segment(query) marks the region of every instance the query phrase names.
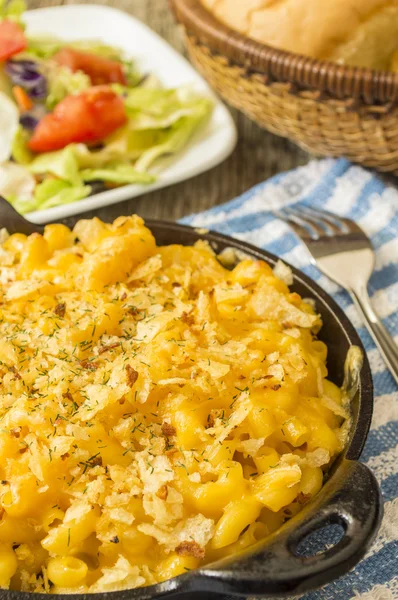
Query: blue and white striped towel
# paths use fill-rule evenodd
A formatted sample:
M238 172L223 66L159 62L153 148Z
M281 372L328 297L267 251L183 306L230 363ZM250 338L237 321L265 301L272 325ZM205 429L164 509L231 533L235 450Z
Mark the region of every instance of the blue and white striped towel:
M369 289L375 308L398 344L398 190L386 184L371 172L341 160L326 160L309 162L310 163L293 171L281 174L253 188L235 200L182 220L188 224L217 230L264 248L304 271L333 296L355 325L367 350L374 378L375 403L372 427L361 460L371 468L380 482L385 504L385 516L376 541L367 555L352 572L319 591L306 594L301 600L398 600L398 390L371 338L364 327L348 294L320 273L310 262L307 250L285 223L274 218L268 210L303 202L355 219L370 237L376 252L376 267L370 282Z

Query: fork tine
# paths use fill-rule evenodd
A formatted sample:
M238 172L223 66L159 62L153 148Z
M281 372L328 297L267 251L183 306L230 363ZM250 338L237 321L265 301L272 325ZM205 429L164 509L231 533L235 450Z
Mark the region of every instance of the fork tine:
M323 228L323 234L338 235L349 232L348 228L343 221L341 221L338 219L331 219L335 216L329 213L306 206L299 209L301 213L302 212L310 219L311 219Z
M321 209L317 209L313 207L305 207L305 210L317 217L324 220L335 234L347 233L352 232L359 232L366 235L363 231L357 224L357 223L348 218L340 216L325 210Z
M295 219L292 218L289 213L285 210L276 210L272 212L276 217L286 222L303 241L310 241L312 238L310 232Z
M328 234L327 230L323 225L322 221L313 217L313 216L308 214L304 211L295 209L295 208L288 207L287 212L293 217L302 225L309 228L315 234L311 236L313 239L322 237Z

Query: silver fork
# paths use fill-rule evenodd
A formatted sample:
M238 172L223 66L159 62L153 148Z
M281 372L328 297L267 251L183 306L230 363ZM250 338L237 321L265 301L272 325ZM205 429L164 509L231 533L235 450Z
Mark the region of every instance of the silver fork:
M361 228L350 219L339 217L331 213L307 207L298 209L289 207L285 209L274 212L275 216L287 222L306 245L311 255L312 261L323 273L349 292L361 314L367 327L392 375L398 384L398 347L373 309L367 289L367 285L375 264L375 255L370 241Z

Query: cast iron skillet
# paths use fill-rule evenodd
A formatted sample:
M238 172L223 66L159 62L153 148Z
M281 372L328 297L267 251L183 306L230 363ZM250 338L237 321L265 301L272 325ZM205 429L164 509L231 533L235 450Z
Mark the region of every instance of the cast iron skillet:
M364 352L364 361L360 375L359 388L352 401L353 423L348 445L342 456L335 462L327 482L319 494L296 516L269 538L234 556L203 567L162 583L144 588L101 594L107 600L146 600L158 598L216 598L221 595L283 597L289 594L298 594L319 587L348 572L364 555L375 537L382 515L382 501L377 482L369 469L358 461L370 426L373 406L373 386L368 360ZM323 327L319 337L328 344L328 358L329 378L338 385L342 385L345 357L350 346L355 345L363 349L360 339L342 310L319 286L301 272L292 267L294 282L292 289L304 297L313 298L323 320ZM263 259L273 267L278 257L253 246L214 232L199 232L187 226L159 221L146 221L159 245L178 244L191 245L200 239L207 240L218 253L227 247L237 249L257 259ZM344 530L344 535L336 545L319 554L308 557L298 554L298 544L311 533L329 524L340 524ZM41 227L28 222L7 207L5 211L0 200L1 226L6 226L10 233L40 231ZM5 600L33 600L30 594L12 591L1 591L1 597ZM76 600L92 600L92 595L79 595ZM34 600L47 600L48 596L34 594ZM71 596L57 597L68 600Z

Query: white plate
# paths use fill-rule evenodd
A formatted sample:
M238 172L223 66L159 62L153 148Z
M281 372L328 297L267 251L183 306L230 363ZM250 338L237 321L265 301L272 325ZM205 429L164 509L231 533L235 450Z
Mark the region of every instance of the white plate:
M85 211L102 207L170 185L192 177L213 167L225 159L234 149L237 137L235 125L228 111L210 89L204 80L187 61L160 37L141 22L127 14L113 8L97 5L72 5L38 9L26 12L25 18L28 34L51 34L69 41L81 39L96 39L123 49L128 56L134 59L140 72L145 73L153 73L165 87L174 87L189 84L199 91L213 98L215 105L212 116L206 127L197 132L189 144L181 153L167 160L158 161L155 172L158 176L157 182L149 185L129 185L103 192L77 202L40 211L36 211L26 215L31 221L41 223L62 218Z

